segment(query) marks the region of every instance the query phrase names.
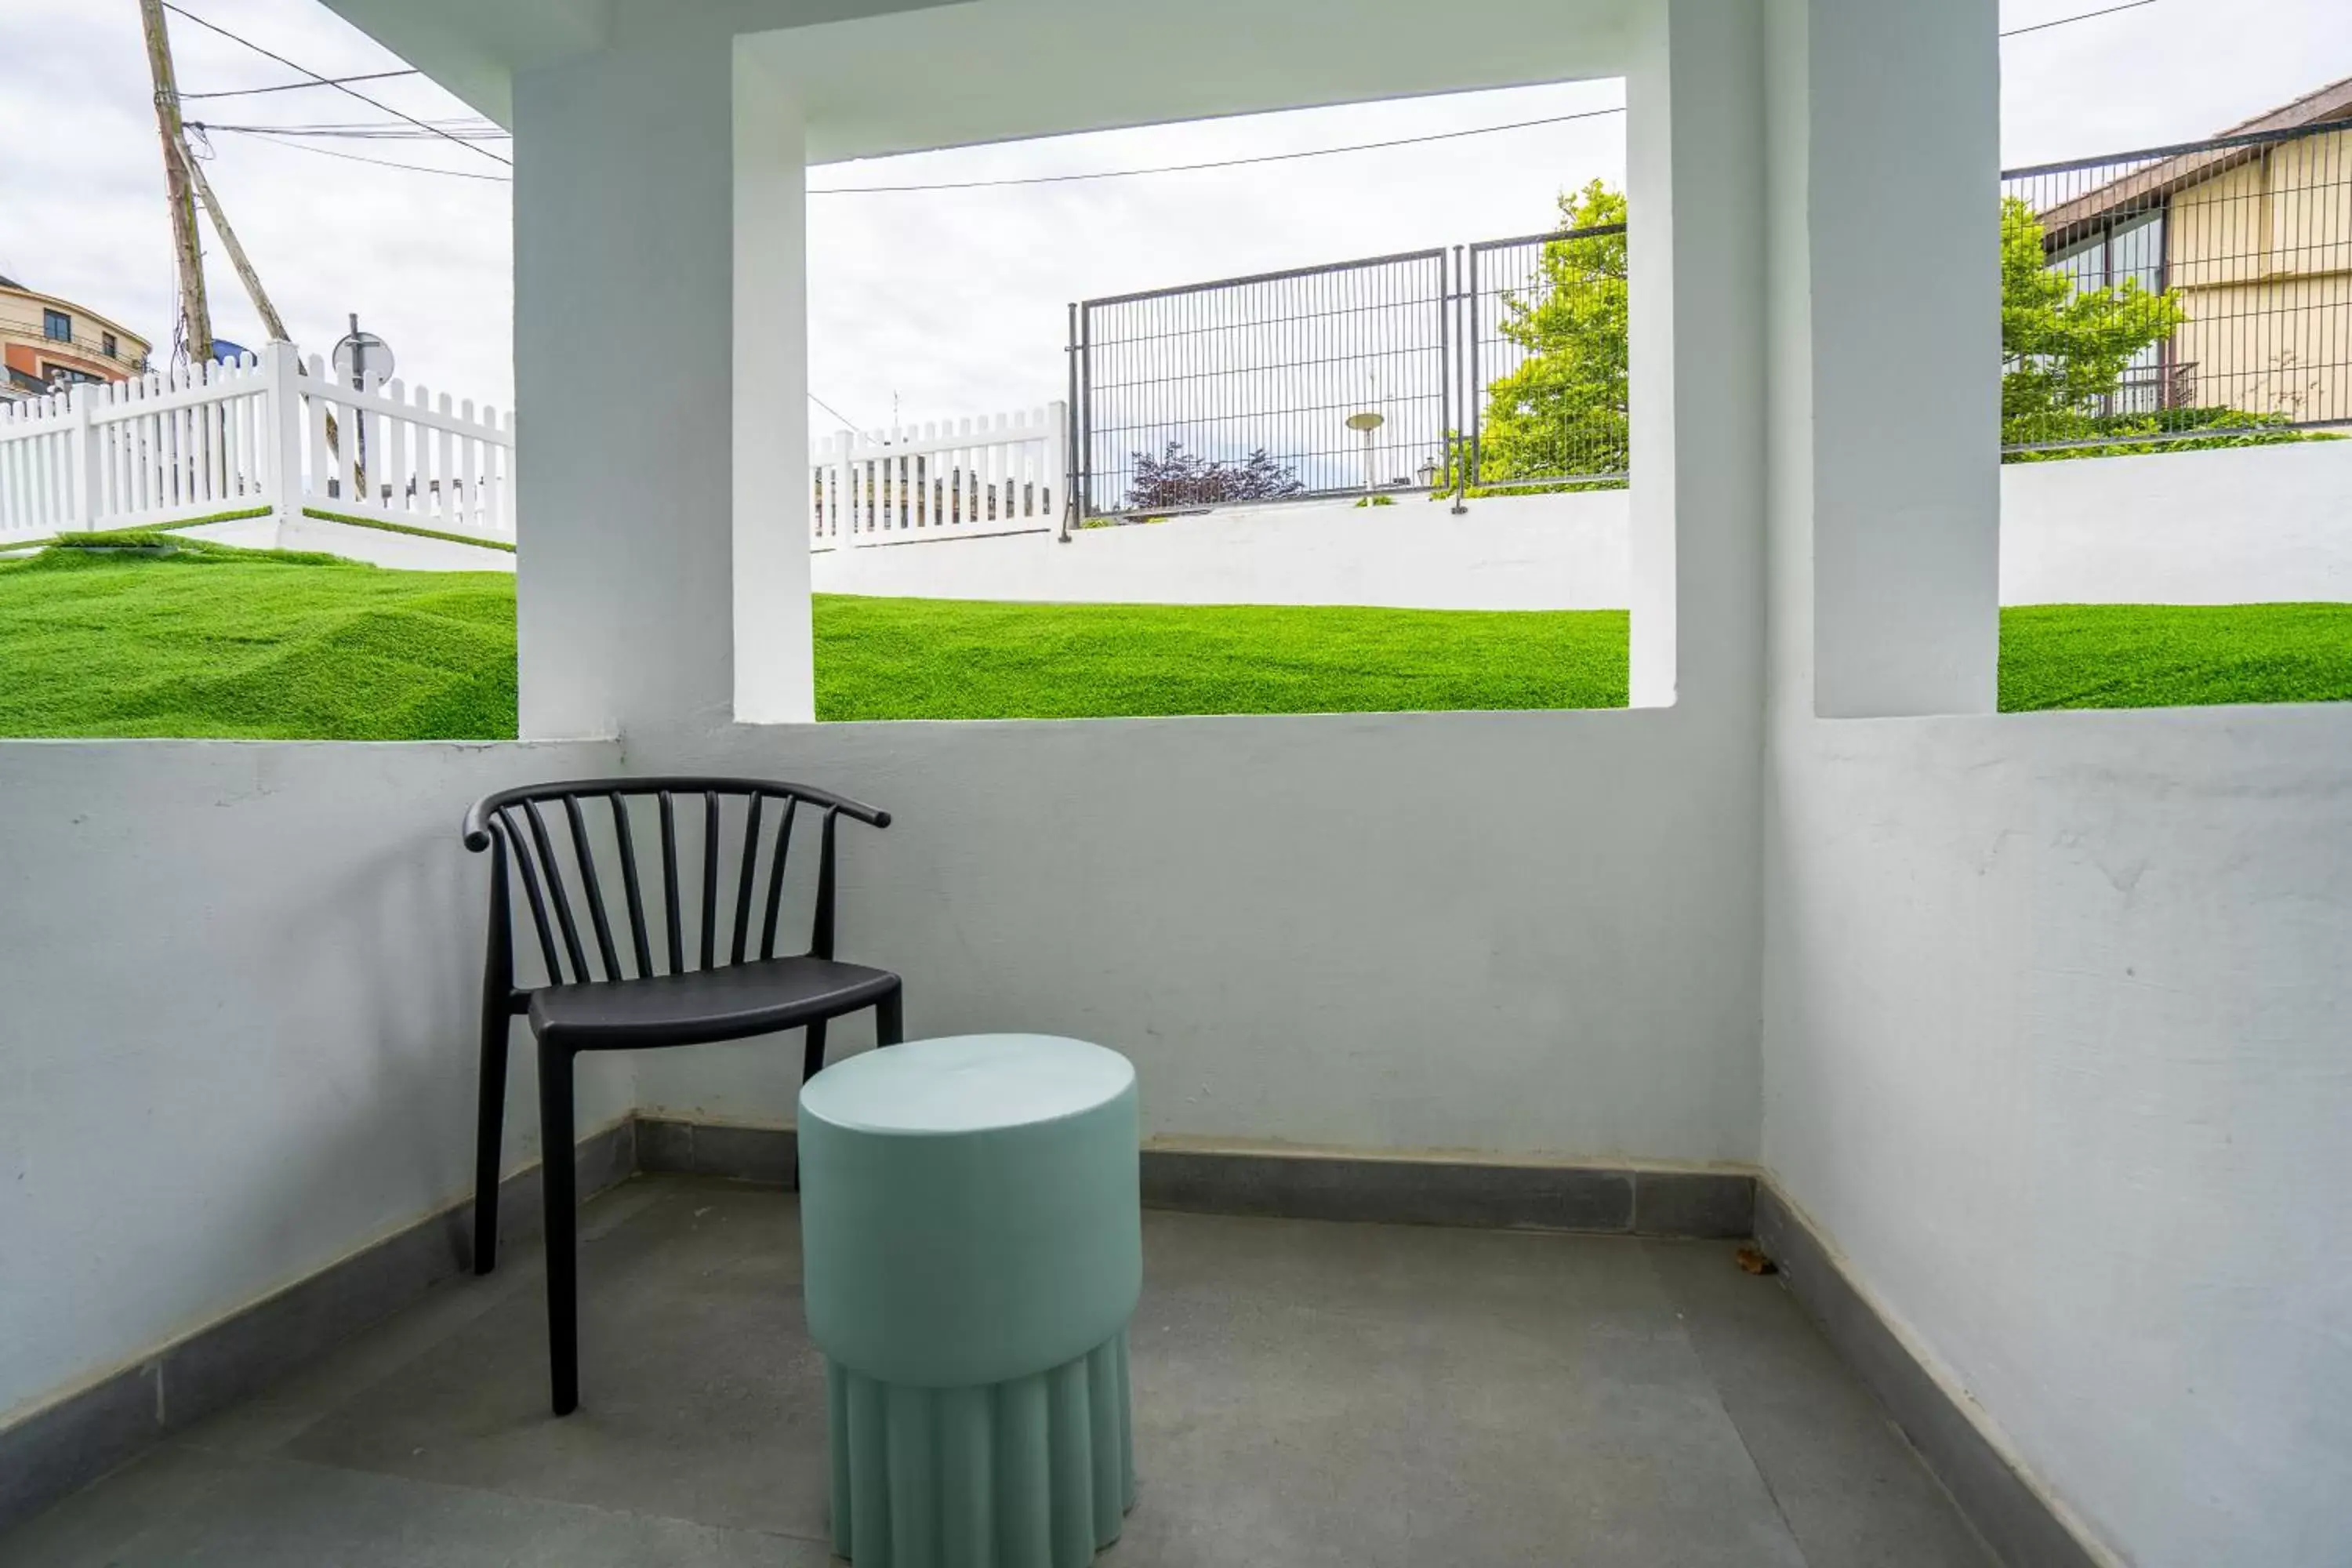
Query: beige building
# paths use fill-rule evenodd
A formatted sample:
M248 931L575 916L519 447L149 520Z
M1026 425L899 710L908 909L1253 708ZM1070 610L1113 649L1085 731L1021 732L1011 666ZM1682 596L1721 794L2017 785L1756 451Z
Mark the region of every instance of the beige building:
M27 395L49 391L60 382L122 381L145 370L151 347L149 341L114 321L73 302L33 290L10 279L0 277L0 363L5 363L5 386L0 386L0 395Z
M2148 289L2173 289L2189 319L2169 341L2152 349L2127 378L2120 411L2176 406L2222 406L2308 422L2352 420L2352 79L2347 78L2221 134L2243 140L2166 157L2041 212L2052 260L2092 288L2136 276Z

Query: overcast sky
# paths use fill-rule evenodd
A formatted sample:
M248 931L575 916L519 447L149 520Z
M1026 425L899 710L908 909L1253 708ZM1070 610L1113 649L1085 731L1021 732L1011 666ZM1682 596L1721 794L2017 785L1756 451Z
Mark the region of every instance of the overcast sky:
M1024 405L1059 395L1066 300L1219 276L1522 233L1549 226L1556 192L1591 178L1622 179L1622 119L1611 117L1415 146L1216 171L1011 189L812 197L812 390L859 425L937 418ZM394 345L404 377L503 406L511 397L509 187L488 181L370 166L325 155L331 151L499 176L499 164L446 142L320 141L300 149L226 132L214 135L210 179L299 342L323 353L352 310ZM131 0L0 0L0 273L89 305L167 344L176 307L168 222L136 6ZM2003 162L2041 162L2200 137L2352 73L2352 6L2342 0L2158 0L2137 9L2005 42ZM1377 141L1556 115L1622 102L1619 83L1595 82L1213 121L813 169L812 188L1126 168ZM186 0L186 8L319 72L344 75L402 64L312 0ZM285 68L175 16L173 34L184 93L289 80ZM321 89L190 104L190 116L226 124L313 124L383 118L341 93ZM250 344L265 336L223 257L208 266L216 334ZM417 78L362 85L383 102L428 121L467 116L466 107ZM2003 26L2013 28L2097 8L2108 0L2004 0ZM627 325L613 323L615 374L625 376ZM813 409L820 431L839 421Z

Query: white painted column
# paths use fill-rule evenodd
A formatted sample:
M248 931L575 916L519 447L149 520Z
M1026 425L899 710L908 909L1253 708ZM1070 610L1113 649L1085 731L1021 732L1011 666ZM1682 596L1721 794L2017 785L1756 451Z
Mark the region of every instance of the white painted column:
M814 721L807 376L805 138L800 108L764 56L779 40L773 35L736 39L733 64L733 549L734 717L743 722Z
M1627 81L1631 390L1631 700L1636 708L1691 702L1753 723L1761 705L1764 377L1761 24L1759 0L1659 0L1641 14Z
M732 696L733 361L731 46L727 36L690 27L684 34L518 74L514 83L517 403L529 423L518 453L518 600L521 733L527 737L582 735L725 719Z
M1981 712L1994 709L1998 652L1999 75L1996 0L1771 0L1775 563L1778 622L1810 621L1809 642L1777 635L1780 702L1827 717Z

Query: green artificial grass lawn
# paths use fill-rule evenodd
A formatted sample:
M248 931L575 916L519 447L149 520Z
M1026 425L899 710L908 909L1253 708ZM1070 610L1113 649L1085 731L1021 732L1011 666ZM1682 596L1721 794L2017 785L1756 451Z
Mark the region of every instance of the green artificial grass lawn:
M62 548L0 563L0 736L193 736L381 740L508 737L516 731L513 579L508 574L398 573L318 556L238 551L180 541L169 554L121 553ZM947 719L1623 706L1628 684L1624 612L1441 612L1332 607L1023 605L819 595L814 606L819 717L828 720ZM2000 696L2003 710L2352 700L2352 605L2237 606L2035 606L2004 611Z
M502 573L429 574L396 572L315 555L236 551L177 540L168 554L147 555L60 548L0 565L0 734L14 736L155 736L371 740L512 737L517 713L513 578Z
M2071 709L2352 700L2352 604L2316 603L2210 606L2162 605L2037 605L2003 610L1998 701L2002 711Z
M818 716L824 720L992 718L1622 707L1627 700L1627 616L1622 612L1447 612L1339 607L1033 605L819 595L814 611Z

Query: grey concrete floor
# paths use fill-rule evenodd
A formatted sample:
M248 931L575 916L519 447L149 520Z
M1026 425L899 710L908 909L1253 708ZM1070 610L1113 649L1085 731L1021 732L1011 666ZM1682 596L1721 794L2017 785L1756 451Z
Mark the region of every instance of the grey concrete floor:
M1104 1568L1706 1564L1986 1568L1991 1560L1898 1435L1776 1282L1739 1272L1728 1245L1157 1215L1146 1216L1147 1284L1130 1337L1141 1499ZM823 1375L801 1321L797 1213L791 1195L685 1178L648 1178L599 1197L583 1215L583 1409L561 1422L546 1413L541 1259L523 1252L488 1279L454 1282L318 1363L173 1441L0 1541L0 1568L354 1568L646 1564L814 1568L827 1562Z

